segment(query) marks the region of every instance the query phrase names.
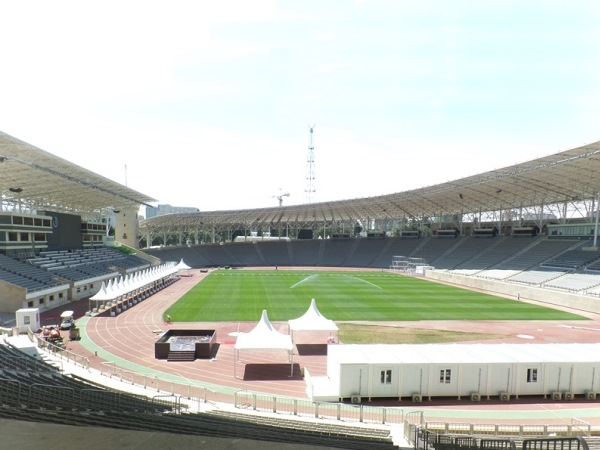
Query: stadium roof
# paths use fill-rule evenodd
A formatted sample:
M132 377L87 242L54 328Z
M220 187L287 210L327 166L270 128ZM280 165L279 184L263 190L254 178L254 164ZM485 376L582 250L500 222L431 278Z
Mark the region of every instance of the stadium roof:
M132 208L138 209L140 205L157 201L129 188L1 132L0 133L0 192L2 202L26 205L32 209L69 212L81 214L96 214L105 211Z
M301 222L346 221L360 219L376 219L383 220L407 217L417 218L444 215L455 215L551 205L587 201L596 198L600 190L600 141L591 144L519 164L432 186L386 195L337 201L246 210L215 211L157 216L147 220L142 224L152 229L206 228L212 226L227 226L276 224L290 222Z
M407 191L373 197L266 208L215 211L162 215L145 220L142 225L152 229L170 230L186 228L233 227L257 227L289 223L346 222L361 219L385 220L409 217L419 218L446 215L456 215L589 201L600 193L600 141L587 145L519 164L444 183ZM138 207L156 200L8 135L0 131L0 192L4 203L25 204L35 209L71 212L83 214Z

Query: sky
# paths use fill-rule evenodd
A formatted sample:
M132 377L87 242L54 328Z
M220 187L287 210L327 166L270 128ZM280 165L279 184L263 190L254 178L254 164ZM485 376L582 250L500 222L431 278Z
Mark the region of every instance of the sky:
M159 204L196 207L203 211L275 207L281 194L284 205L298 205L310 202L332 201L394 193L429 186L526 161L600 140L600 3L596 1L427 0L189 1L0 1L0 130L17 138L156 199ZM310 127L313 131L314 164L309 171Z

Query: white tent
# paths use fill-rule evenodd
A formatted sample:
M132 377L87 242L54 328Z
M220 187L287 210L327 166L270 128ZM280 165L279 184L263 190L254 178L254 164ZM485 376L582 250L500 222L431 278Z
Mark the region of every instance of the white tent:
M106 303L111 301L116 297L111 293L112 289L110 286L108 289L106 284L103 280L100 290L95 294L89 298L90 304L89 309L91 314L92 310L91 301L98 302ZM98 310L100 309L98 306Z
M178 264L176 266L177 269L180 270L187 270L192 268L186 264L183 260L183 257Z
M291 370L293 375L293 345L291 336L281 333L275 329L269 320L266 310L263 310L261 318L257 324L250 332L242 333L238 335L234 349L234 376L236 376L236 365L239 355L240 350L286 350L291 363Z
M320 331L332 333L337 333L339 329L337 325L331 320L326 318L321 314L316 305L316 300L313 298L308 309L304 315L296 319L292 319L288 321L291 336L293 340L294 332L303 331Z
M191 267L184 262L183 258L182 257L180 261L175 267L175 269L177 269L179 273L179 275L186 276L192 276L190 272L191 268Z

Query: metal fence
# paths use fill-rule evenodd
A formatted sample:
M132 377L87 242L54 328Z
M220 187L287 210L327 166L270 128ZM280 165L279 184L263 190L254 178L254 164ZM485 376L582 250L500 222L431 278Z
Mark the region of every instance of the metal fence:
M62 346L51 343L40 337L29 330L28 331L28 335L31 341L36 343L37 347L46 351L61 359L81 367L85 369L89 369L90 365L88 358L77 354L68 350Z
M409 424L409 432L406 436L413 447L418 450L488 450L515 450L519 448L523 450L590 450L584 438L580 436L560 437L524 437L520 435L515 435L511 437L499 438L471 435L473 436L460 436L434 432L413 424Z
M348 422L356 422L368 424L387 424L402 425L404 421L404 410L399 408L374 407L363 405L351 405L339 403L319 402L303 399L287 398L240 390L234 394L234 404L236 408L256 411L311 418Z
M437 422L425 420L422 411L405 412L402 408L376 407L366 405L322 402L266 394L240 390L232 394L216 391L194 383L181 376L182 382L173 381L172 376L165 380L156 374L147 374L135 372L121 368L113 362L104 362L102 366L101 374L106 377L156 392L158 396L167 395L174 397L181 396L181 402L175 404L178 410L200 411L203 403L211 403L215 406L219 403L233 404L238 409L324 420L380 425L403 425L405 438L418 449L424 443L439 435L453 435L457 437L479 436L489 438L485 445L504 445L504 438L527 438L553 436L565 438L593 435L592 425L576 417L569 423L557 425L526 425ZM38 339L38 345L67 361L89 369L89 359L63 349L54 349L44 341L43 345L35 334L31 339Z

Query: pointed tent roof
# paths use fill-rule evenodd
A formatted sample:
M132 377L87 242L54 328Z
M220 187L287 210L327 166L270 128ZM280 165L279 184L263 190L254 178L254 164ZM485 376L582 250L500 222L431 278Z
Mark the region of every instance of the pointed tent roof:
M176 269L181 270L187 270L192 268L184 262L182 257L180 261L176 266Z
M293 344L290 336L279 332L273 326L269 320L266 310L263 310L261 318L254 328L249 332L239 334L236 341L235 348L237 350L253 349L254 350L283 350L292 351Z
M108 293L107 287L105 281L103 281L100 290L95 294L91 297L90 296L89 300L96 301L106 301L111 300L115 298L116 297L109 292Z
M288 321L290 332L297 331L338 331L339 329L337 325L333 321L326 318L321 314L316 305L316 300L313 298L308 309L304 315L296 319L292 319Z

